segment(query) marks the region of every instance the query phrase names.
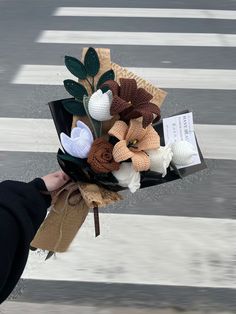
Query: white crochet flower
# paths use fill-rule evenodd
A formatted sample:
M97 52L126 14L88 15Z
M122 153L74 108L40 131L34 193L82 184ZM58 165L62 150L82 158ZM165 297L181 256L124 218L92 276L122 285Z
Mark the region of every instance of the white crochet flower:
M72 156L80 158L87 158L93 142L94 141L93 136L91 131L87 125L80 121L77 121L77 127L73 128L71 132L71 137L67 136L63 131L60 135L61 143L66 152Z
M88 110L91 117L96 120L99 121L106 121L111 119L112 117L110 114L110 109L113 97L111 90L106 91L108 92L103 93L101 89L100 89L93 93L89 100L88 106Z
M151 166L150 165L150 170L161 173L163 178L167 173L167 168L168 168L173 156L173 154L170 146L168 145L164 146L160 146L158 149L152 150L148 150L147 153L149 155Z
M190 142L186 141L178 141L174 143L173 143L171 148L172 148L173 155L173 159L172 160L176 165L181 166L186 166L192 163L192 159L195 154L196 156L196 151L194 147Z
M120 168L118 171L114 171L112 172L118 181L120 186L124 187L128 187L131 192L133 193L138 189L140 188L140 172L135 171L131 162L124 162L120 164Z

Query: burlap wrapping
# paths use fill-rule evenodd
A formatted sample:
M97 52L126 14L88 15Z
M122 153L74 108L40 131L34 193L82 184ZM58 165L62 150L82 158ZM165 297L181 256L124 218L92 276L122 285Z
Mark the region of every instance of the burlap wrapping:
M107 190L94 184L80 183L73 183L71 182L58 191L53 198L51 210L39 229L35 237L31 243L31 246L37 248L54 252L63 252L67 251L71 243L88 215L89 209L95 206L102 207L117 201L121 200L121 196L118 193Z

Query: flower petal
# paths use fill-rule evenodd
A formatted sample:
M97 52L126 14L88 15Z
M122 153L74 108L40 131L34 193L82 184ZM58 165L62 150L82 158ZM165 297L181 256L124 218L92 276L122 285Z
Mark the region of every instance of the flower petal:
M72 142L71 138L64 133L63 132L60 134L60 138L62 146L67 153L71 155L73 155L70 153L73 153L72 148Z
M131 104L120 98L119 96L115 95L113 98L110 110L110 114L113 116L120 113L121 112L127 108L129 108Z
M155 149L160 147L160 138L158 134L155 130L150 124L145 130L146 130L146 134L145 135L142 139L142 140L138 142L138 150L146 150Z
M133 153L135 154L131 157L134 169L139 172L142 171L147 171L150 167L150 160L148 156L145 152L141 151L135 153Z
M153 97L153 95L152 95L144 89L142 88L138 88L135 95L134 96L133 98L132 96L132 102L134 105L138 105L145 102L149 102Z
M124 187L128 187L133 194L137 189L141 188L140 187L140 173L135 171L131 162L123 162L122 164L121 162L120 168L118 171L114 171L112 172L118 181L120 186Z
M126 138L127 141L136 140L141 140L144 136L146 134L146 130L142 127L142 125L141 121L140 121L133 119L131 120L130 121L129 128L127 133Z
M137 84L135 79L129 79L121 78L120 81L120 95L119 93L120 98L124 99L125 101L129 102L136 93L137 89Z
M110 88L108 89L111 90L113 95L114 96L119 94L119 88L120 90L119 84L115 81L113 80L109 80L107 81L100 86L101 90L104 87Z
M90 129L86 124L79 120L78 120L76 124L78 126L74 128L73 128L71 132L71 136L72 140L74 138L80 137L82 133L81 133L83 129L83 134L87 133L86 134L86 138L90 141L93 141L93 137L92 133Z
M160 146L160 148L153 150L146 151L149 156L150 162L150 170L153 171L161 173L163 178L167 173L167 168L168 168L173 156L173 154L171 148L168 146L162 147L164 146Z
M72 154L71 155L75 157L82 158L82 159L87 158L92 145L93 141L90 142L86 139L82 137L71 140L73 141L72 142L72 145L71 150Z
M115 122L113 126L108 132L108 134L115 137L120 140L124 140L126 136L128 128L127 124L124 122L120 120L119 120Z
M89 100L88 105L88 109L90 116L94 119L98 121L107 121L111 119L113 117L110 115L110 111L113 95L112 97L112 92L109 90L108 92L104 93L100 90L102 92L98 94L98 93L99 90L93 94ZM97 94L94 98L93 96L96 94Z
M126 144L127 144L125 140L121 140L114 146L113 151L113 157L116 162L119 162L124 161L130 158L135 154L129 150Z
M140 110L138 105L137 109L132 110L131 112L126 115L126 119L129 121L131 119L136 119L140 117L142 117L142 127L145 128L150 124L151 124L154 118L154 115L152 113L145 110ZM120 116L123 118L123 115Z

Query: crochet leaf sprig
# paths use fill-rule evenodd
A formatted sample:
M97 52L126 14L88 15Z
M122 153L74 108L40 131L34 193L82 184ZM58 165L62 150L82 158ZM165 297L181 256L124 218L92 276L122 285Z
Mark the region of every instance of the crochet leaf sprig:
M84 63L77 59L73 57L69 56L65 56L65 64L68 70L75 76L79 79L88 83L93 94L102 84L109 80L114 80L115 76L113 69L107 71L100 76L96 85L95 86L94 78L98 73L100 69L100 63L98 55L94 48L90 47L87 51L84 58ZM68 79L64 81L64 86L68 93L75 98L67 101L63 101L64 108L69 112L74 115L79 115L83 116L86 115L86 111L83 105L83 97L88 96L88 92L85 87L81 84L72 80Z

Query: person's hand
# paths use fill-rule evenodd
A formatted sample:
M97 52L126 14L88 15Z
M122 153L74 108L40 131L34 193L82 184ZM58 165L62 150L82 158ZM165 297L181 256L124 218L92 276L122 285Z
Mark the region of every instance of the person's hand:
M52 192L58 189L68 182L70 178L69 177L69 176L62 171L59 171L43 176L42 179L44 181L47 188L49 192Z

